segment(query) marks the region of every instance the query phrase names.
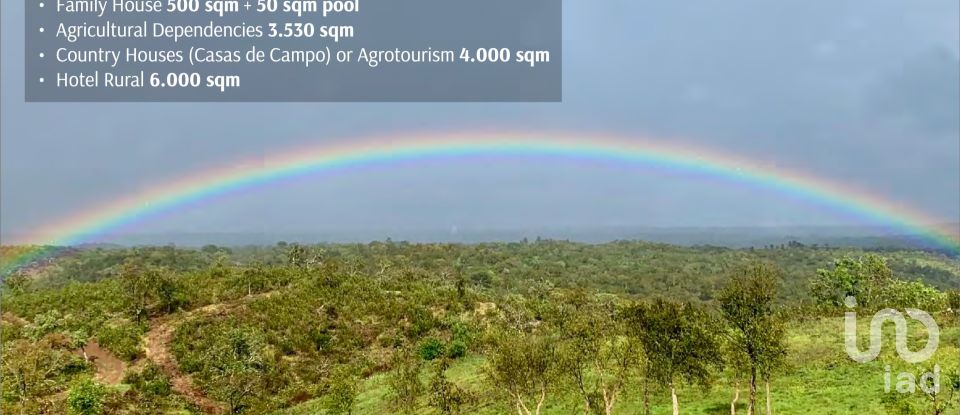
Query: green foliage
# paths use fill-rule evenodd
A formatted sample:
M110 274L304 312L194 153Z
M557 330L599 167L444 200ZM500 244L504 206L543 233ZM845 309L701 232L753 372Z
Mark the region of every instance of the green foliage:
M164 269L179 273L191 272L206 268L213 264L216 257L214 253L189 249L180 249L170 246L160 247L139 247L126 249L110 248L103 248L76 250L58 261L57 265L41 283L42 287L58 288L73 282L95 282L103 279L116 277L117 271L134 261L142 267Z
M874 255L868 255L860 259L844 258L836 261L833 270L818 270L818 278L811 283L812 294L819 304L834 307L844 306L846 297L853 297L859 307L867 309L894 308L918 308L929 312L940 311L947 307L948 297L919 279L910 281L894 277L885 258Z
M136 391L148 398L165 398L171 394L172 388L170 381L162 372L159 367L152 363L148 363L141 371L128 373L124 378L123 382L130 385Z
M547 394L555 392L554 389L561 380L560 356L556 347L556 339L540 335L519 333L511 330L495 333L485 371L486 377L495 390L503 395L511 405L526 409L526 413L538 413L547 398Z
M14 295L21 294L29 290L32 282L31 278L26 275L26 273L20 272L16 272L3 278L2 280L5 292Z
M462 320L455 320L450 327L451 337L453 341L459 341L469 346L474 341L476 336L475 329L471 327L468 323Z
M585 411L592 413L603 413L605 408L613 408L617 403L616 399L636 374L639 354L635 337L627 335L628 322L618 316L616 304L591 297L582 292L575 292L559 301L557 309L550 311L548 321L553 321L557 328L559 339L558 354L560 369L582 398Z
M427 309L415 306L410 306L408 310L406 310L408 318L410 322L406 334L412 338L417 338L427 333L431 330L436 327L437 323L435 319Z
M168 270L149 266L143 266L136 262L127 262L119 272L119 286L128 314L138 323L143 322L153 310L169 313L184 305L188 302L174 278Z
M352 414L358 392L358 380L356 376L354 368L348 366L339 368L335 372L331 381L325 397L327 414L338 415L347 415Z
M141 338L144 333L144 327L124 319L120 319L108 322L101 327L96 335L98 343L104 348L108 350L119 358L129 361L133 361L142 355L143 351L141 347Z
M449 343L449 347L446 348L447 357L452 359L456 359L466 356L468 348L465 342L461 340L455 340Z
M263 386L263 374L267 372L269 359L265 341L257 330L241 327L237 327L218 335L213 342L213 346L205 355L204 364L199 374L218 401L226 403L232 413L241 413L247 410Z
M392 355L391 368L387 376L387 380L393 409L403 414L414 414L418 407L419 398L424 392L424 386L419 379L422 366L422 360L412 353L405 350L399 350Z
M430 361L439 358L445 354L445 344L439 339L431 337L421 341L418 347L418 353L422 360Z
M883 394L881 401L885 410L888 415L917 415L922 413L919 406L915 399L911 396L906 394L902 394L895 391L891 391Z
M258 264L244 269L236 274L233 283L234 287L240 290L247 296L264 291L268 285L269 279L268 273L262 265Z
M0 390L3 394L1 413L41 413L47 404L45 397L63 390L74 377L81 374L85 367L84 362L64 349L50 335L36 341L20 339L3 343L3 359L0 359Z
M946 293L947 308L948 306L952 311L956 313L960 313L960 290L952 290Z
M468 393L458 385L447 378L446 372L449 367L449 361L445 359L441 359L437 366L436 372L430 383L430 396L429 403L442 415L453 415L460 414L464 408L470 401L470 397Z
M555 414L579 410L640 413L648 390L654 413L662 413L670 397L646 384L670 377L690 414L726 412L730 391L711 387L695 393L686 387L745 376L744 371L718 372L721 355L731 356L731 366L750 368L751 363L735 364L748 342L711 315L724 313L724 304L736 305L728 315L758 328L787 314L773 311L810 308L810 281L817 267L834 257L864 257L864 251L790 246L779 249L688 248L635 242L590 245L542 239L536 243L416 244L401 242L305 246L291 262L291 246L187 249L170 248L91 250L57 260L63 267L37 278L14 295L4 295L3 413L33 413L64 410L67 386L95 371L74 350L92 336L107 350L125 359L143 358L140 346L147 327L157 327L156 318L173 328L171 349L180 369L204 395L239 413L270 413L295 406L310 414L341 410L327 406L333 399L360 413L424 413L429 402L432 412L499 414L518 410L509 390L523 391L522 401L532 414L540 400L538 385L547 385L542 413ZM762 346L793 332L788 366L754 364L761 378L775 374L776 413L817 412L816 407L837 414L866 401L865 413L881 412L880 394L868 388L874 366L849 364L840 343L823 340L842 336L842 328L810 312L784 326L769 325L752 339ZM843 272L857 276L850 289L876 306L916 307L935 313L937 304L949 305L950 297L928 287L960 287L958 262L920 252L886 252L888 279L879 260L858 259ZM170 382L146 361L136 364L123 385L109 389L103 401L104 413L188 413L186 400L171 391ZM742 285L751 296L739 297L723 290L729 276L759 261L784 270L778 291L762 284ZM944 331L940 349L955 353L956 333L947 314L934 314ZM798 387L832 391L822 405L806 394L794 393ZM526 384L516 389L490 373L511 373ZM667 297L664 313L654 310L652 296ZM819 331L796 334L810 324ZM650 346L657 338L673 346ZM61 269L87 273L68 277ZM678 353L665 358L663 351L672 347ZM352 368L352 376L341 377L344 367ZM545 363L541 356L552 354L556 359ZM439 372L422 367L448 366ZM720 354L720 338L729 340ZM863 281L883 281L865 288ZM842 310L829 310L838 319ZM844 386L854 393L838 393Z
M84 378L72 387L69 392L67 398L68 412L72 415L99 415L103 413L103 403L106 392L105 388L101 385L88 378Z
M944 310L947 306L948 299L946 295L918 280L912 281L894 280L880 290L880 302L884 307L897 309L914 308L932 312Z
M746 364L738 372L749 373L750 390L748 412L754 412L756 408L757 383L758 377L769 381L773 374L783 366L787 351L785 327L774 305L780 283L777 271L764 264L755 264L738 273L722 288L718 297L722 314L732 329L730 345L734 352L731 362L735 364Z
M874 307L878 300L879 290L892 279L892 273L888 266L885 258L871 254L857 259L846 257L835 261L832 270L817 269L817 278L811 282L811 290L815 300L820 304L841 307L847 297L854 297L860 307Z
M35 316L32 324L27 327L28 336L35 341L47 335L63 329L63 316L58 310L54 309Z
M647 371L649 378L664 387L674 386L676 381L681 380L694 384L705 385L709 384L713 370L719 368L722 364L719 339L716 332L718 323L702 309L689 303L681 303L657 298L653 302L637 304L628 309L625 313L633 329L632 334L639 339L648 360Z

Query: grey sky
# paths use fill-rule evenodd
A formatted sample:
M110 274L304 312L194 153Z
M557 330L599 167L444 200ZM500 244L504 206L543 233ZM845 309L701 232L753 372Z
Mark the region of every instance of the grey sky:
M0 230L5 234L27 232L34 226L141 187L197 170L260 154L354 136L410 130L539 129L610 132L651 137L680 136L695 143L805 171L864 188L951 221L960 220L960 6L956 0L907 1L875 0L761 1L565 1L564 102L560 104L24 104L23 99L23 1L2 1L2 154L0 158ZM774 194L730 185L720 181L653 171L643 167L536 160L501 161L491 170L491 160L453 160L370 168L345 174L321 175L204 203L137 225L134 232L409 228L628 225L792 225L848 223L851 218Z

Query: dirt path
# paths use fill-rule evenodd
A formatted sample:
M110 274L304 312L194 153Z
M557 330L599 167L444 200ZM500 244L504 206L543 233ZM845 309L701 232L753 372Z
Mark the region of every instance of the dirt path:
M223 406L218 402L205 396L203 392L195 386L190 376L180 371L176 359L170 351L170 346L176 325L200 314L213 313L220 305L216 304L189 311L176 320L162 318L156 321L144 337L144 346L146 358L154 362L170 379L173 391L185 397L191 403L205 413L220 414L225 412Z
M145 356L158 365L165 374L170 378L173 391L187 398L189 402L196 406L205 413L216 414L222 414L226 412L224 405L208 397L194 384L191 376L180 371L178 364L170 349L175 329L180 324L194 318L212 315L224 315L233 309L256 299L269 297L275 292L268 292L246 297L227 303L212 304L177 315L160 318L151 323L151 327L144 337Z
M96 369L95 379L105 384L114 385L118 384L122 381L124 373L128 365L108 351L104 349L95 341L90 341L84 348L85 353ZM78 355L83 352L77 351Z

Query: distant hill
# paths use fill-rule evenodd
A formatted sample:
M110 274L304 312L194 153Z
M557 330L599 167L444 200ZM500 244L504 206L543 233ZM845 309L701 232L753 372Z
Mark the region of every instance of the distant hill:
M143 245L172 245L198 247L210 244L222 246L267 245L281 241L305 243L365 242L389 239L398 241L466 243L518 241L524 239L533 240L543 238L590 243L600 243L618 240L640 240L686 246L709 245L735 248L776 246L797 243L808 245L863 248L868 249L915 249L942 252L942 248L934 245L920 236L898 233L881 227L827 226L792 227L592 227L570 228L490 229L400 229L285 232L245 232L199 233L188 232L118 235L100 239L105 243L88 244L83 248ZM960 235L960 224L946 224L941 227ZM957 256L958 252L943 252Z

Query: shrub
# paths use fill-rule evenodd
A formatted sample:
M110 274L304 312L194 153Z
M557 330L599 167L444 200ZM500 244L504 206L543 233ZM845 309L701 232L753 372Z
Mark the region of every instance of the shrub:
M910 415L921 414L920 409L918 404L912 396L914 394L890 393L884 393L881 399L881 402L887 414L894 415Z
M410 322L409 326L407 330L407 335L412 338L417 338L428 332L436 326L436 322L430 311L422 307L411 307L408 318Z
M68 413L75 415L99 415L103 413L103 400L106 394L105 388L101 385L89 378L85 378L70 389L67 399Z
M929 312L935 312L943 310L947 307L947 297L936 289L925 284L919 280L913 281L893 280L882 288L880 296L881 300L880 302L883 306L900 309L907 308L915 308Z
M171 383L161 371L159 367L152 363L148 363L141 372L130 372L124 378L124 383L130 384L132 388L148 396L157 397L165 397L171 394Z
M458 340L454 340L450 345L447 352L447 356L453 359L457 359L466 355L468 348L465 342Z
M947 292L947 305L952 311L956 313L960 313L960 289L955 289Z
M332 414L352 414L358 391L358 380L354 374L352 368L342 368L336 371L327 392L325 401L327 413Z
M426 339L421 342L418 348L418 353L423 360L431 361L444 355L445 349L443 342L436 338L431 337Z
M391 368L386 377L393 409L404 414L412 414L416 412L419 397L424 393L424 387L420 380L420 375L422 363L414 354L406 350L398 350L392 358Z
M436 373L430 383L430 394L429 398L430 405L436 409L441 415L451 415L460 414L464 406L468 404L471 399L470 395L463 389L453 382L448 380L445 373L449 366L448 360L441 360Z
M475 336L474 330L466 323L461 321L455 321L451 326L452 338L453 340L462 342L465 346L470 344L474 340Z
M333 336L325 330L315 330L310 331L310 339L313 345L316 350L322 352L326 351L330 347L333 340Z
M128 321L124 321L107 323L100 329L97 336L97 340L100 345L122 359L132 361L141 355L142 351L140 347L140 342L143 331L140 326Z

